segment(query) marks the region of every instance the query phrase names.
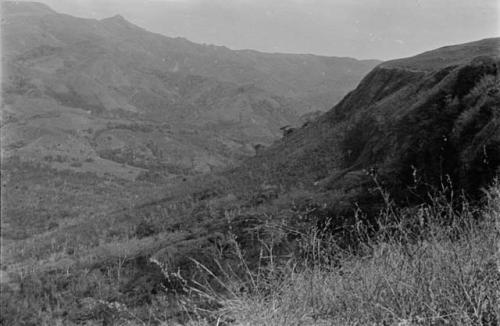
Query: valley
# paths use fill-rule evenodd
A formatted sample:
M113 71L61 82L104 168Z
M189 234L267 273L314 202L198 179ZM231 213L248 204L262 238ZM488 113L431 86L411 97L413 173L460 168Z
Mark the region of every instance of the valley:
M500 38L491 38L439 48L407 58L384 61L292 54L272 54L207 45L151 33L119 16L99 20L79 18L58 13L42 3L2 1L2 60L1 255L2 325L310 325L431 325L435 324L498 325L497 290L500 286L495 257L500 206ZM466 298L480 297L479 303Z
M55 225L67 223L60 216L71 216L74 221L86 220L95 216L104 216L117 209L134 206L164 195L167 190L199 174L219 171L255 154L255 146L267 146L283 136L280 128L287 125L296 126L305 121L300 116L309 112L325 111L351 89L377 61L359 61L348 58L331 58L307 55L266 54L253 51L233 51L226 48L196 44L181 38L171 38L149 32L117 16L101 20L84 19L58 13L39 2L2 2L4 24L2 32L3 54L1 135L2 139L2 213L2 234L7 238L28 239L37 234L51 233ZM26 231L33 218L38 221Z

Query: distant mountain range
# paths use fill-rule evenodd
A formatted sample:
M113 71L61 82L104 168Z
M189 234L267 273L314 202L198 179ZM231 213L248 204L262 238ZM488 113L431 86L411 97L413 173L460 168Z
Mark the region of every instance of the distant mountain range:
M39 2L2 2L3 18L2 40L4 72L2 94L5 114L3 118L6 154L48 163L54 156L60 161L50 165L75 170L102 172L133 177L151 168L175 171L195 171L204 172L229 164L239 157L253 153L253 144L269 144L281 137L280 127L302 123L301 116L311 112L327 110L358 83L378 61L308 55L269 54L252 51L235 51L222 47L196 44L181 38L171 38L149 32L117 16L101 20L83 19L57 13Z

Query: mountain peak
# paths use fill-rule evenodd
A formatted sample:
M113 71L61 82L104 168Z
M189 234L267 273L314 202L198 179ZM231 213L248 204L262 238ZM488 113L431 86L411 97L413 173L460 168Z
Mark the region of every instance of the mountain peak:
M121 15L119 14L116 15L114 15L114 16L103 19L103 21L118 21L122 22L127 20Z
M137 28L137 26L132 23L126 19L126 18L119 14L118 14L111 17L105 18L101 20L101 24L102 23L106 26L113 28L117 28L121 29L126 28L124 29L133 28Z
M2 9L5 13L10 14L51 14L56 13L47 5L39 2L19 1L2 1L1 3Z
M101 22L119 24L130 24L122 15L118 14L111 17L105 18L101 20Z

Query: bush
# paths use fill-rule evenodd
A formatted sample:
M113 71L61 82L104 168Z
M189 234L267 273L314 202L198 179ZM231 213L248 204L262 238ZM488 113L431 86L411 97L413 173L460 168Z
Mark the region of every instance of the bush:
M154 235L158 233L158 232L155 226L151 222L144 220L143 219L136 227L135 232L135 236L139 239L140 239Z

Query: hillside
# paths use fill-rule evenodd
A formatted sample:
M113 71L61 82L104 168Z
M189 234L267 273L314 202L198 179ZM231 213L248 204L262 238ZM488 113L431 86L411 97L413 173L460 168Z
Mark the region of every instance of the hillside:
M2 102L1 106L2 170L2 236L19 240L50 232L55 225L76 223L94 216L106 216L109 212L164 197L169 188L182 184L195 175L217 171L237 163L255 153L254 145L268 145L282 137L281 126L300 124L303 113L326 108L324 102L336 101L355 85L377 62L303 55L268 54L251 51L233 51L223 47L196 44L181 38L172 38L149 32L118 16L100 20L79 18L57 13L42 3L19 1L2 1ZM317 98L319 102L309 101L308 97Z
M128 151L137 156L148 156L143 162L124 162L134 167L175 165L182 169L204 172L234 162L235 158L252 153L254 144L269 144L281 136L280 126L299 124L301 114L326 108L354 87L364 74L375 65L377 61L359 61L348 58L332 58L309 55L268 54L251 51L233 51L226 48L196 44L180 38L171 38L149 32L117 16L101 20L84 19L56 13L43 4L24 2L3 2L3 44L4 82L3 93L4 103L12 112L28 103L43 102L54 108L54 114L71 114L74 120L87 120L85 130L92 130L86 137L92 140L78 139L80 146L91 146L102 159L110 159L109 152L120 151L119 156L126 156ZM159 134L145 132L133 135L136 140L130 144L126 137L102 126L110 123L115 125L134 124L154 125ZM98 137L102 133L107 133L118 139L122 145L102 143ZM160 152L172 152L172 147L179 155L156 155ZM23 119L25 116L8 115L7 119ZM144 148L148 146L158 148L155 154ZM185 130L191 130L192 136L183 135ZM168 131L164 130L165 123L172 127ZM116 162L123 163L123 159L111 159ZM12 139L17 144L25 140Z
M291 133L280 142L248 161L243 169L252 173L248 178L259 176L260 180L270 180L287 187L298 182L317 191L336 192L338 196L349 198L349 211L358 196L368 196L366 192L373 184L373 173L389 188L396 190L401 200L409 200L410 195L402 190L416 182L438 187L449 176L457 189L465 189L468 194L474 195L499 172L500 156L500 132L498 67L500 39L487 39L476 42L442 48L409 58L385 62L378 66L361 81L360 85L331 110L317 120ZM234 176L240 176L242 170L235 169ZM364 198L368 204L374 202Z
M312 55L278 54L268 54L250 50L234 51L224 47L196 44L181 38L172 38L148 32L117 15L100 21L83 19L57 14L44 5L33 3L29 6L24 3L4 2L4 11L11 17L5 33L6 48L11 52L19 54L40 46L77 45L85 41L106 42L102 47L120 46L120 52L127 51L130 57L144 54L143 61L154 60L159 69L193 75L207 77L240 85L251 84L280 96L300 99L309 98L320 98L324 101L322 105L306 102L309 107L299 108L304 112L319 109L325 111L338 101L359 82L360 78L379 62L375 60L365 60L361 61L349 58L324 57ZM20 33L26 39L30 38L31 42L19 42L19 38L10 39L11 32ZM32 27L39 27L43 24L42 30L46 33L45 38L40 38L39 31ZM29 10L32 10L36 17L27 17ZM68 21L72 22L71 29L65 25ZM22 18L15 11L23 11Z

